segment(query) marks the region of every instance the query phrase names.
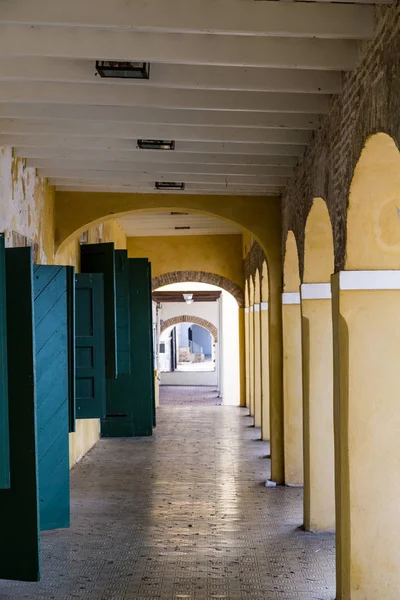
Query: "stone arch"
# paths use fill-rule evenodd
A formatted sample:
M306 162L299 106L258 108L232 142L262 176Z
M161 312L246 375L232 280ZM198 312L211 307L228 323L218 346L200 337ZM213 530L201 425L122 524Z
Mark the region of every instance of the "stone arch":
M190 315L180 315L166 320L161 323L160 333L162 333L169 328L181 323L192 323L200 326L208 330L213 337L215 342L218 342L218 331L217 327L207 320L196 316Z
M393 138L384 133L378 133L368 138L355 168L349 192L349 203L347 217L347 243L345 269L353 270L400 269L400 153Z
M304 272L303 281L306 283L325 283L330 282L331 275L334 271L334 252L332 226L331 221L326 203L322 198L315 198L306 222L305 235Z
M152 287L153 291L166 285L184 282L198 282L210 284L219 287L233 295L240 307L244 307L244 293L242 289L239 285L227 278L213 273L198 271L174 271L157 276L152 278Z
M285 247L284 262L284 292L299 292L300 282L299 260L297 244L293 231L290 230L287 235Z
M260 271L257 267L255 272L254 279L254 303L258 305L261 301L261 282Z

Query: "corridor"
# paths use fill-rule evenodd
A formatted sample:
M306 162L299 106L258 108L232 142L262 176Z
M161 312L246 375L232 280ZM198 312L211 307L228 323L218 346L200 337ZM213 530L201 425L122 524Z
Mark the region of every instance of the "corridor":
M0 582L0 600L173 600L177 599L282 600L332 600L334 596L334 540L332 535L305 533L299 529L302 519L302 491L298 488L264 488L269 462L265 457L269 444L259 441L259 430L253 428L246 409L227 406L164 406L158 410L158 425L153 437L103 440L72 470L72 529L46 533L42 537L42 581L37 584Z

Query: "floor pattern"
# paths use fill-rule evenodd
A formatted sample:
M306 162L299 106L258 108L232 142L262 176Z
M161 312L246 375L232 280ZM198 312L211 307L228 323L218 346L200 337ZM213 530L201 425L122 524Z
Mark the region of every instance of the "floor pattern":
M252 426L246 410L228 406L169 406L159 408L157 429L153 437L137 439L110 439L100 441L72 472L72 528L42 534L42 582L35 584L0 582L0 600L330 600L334 599L334 540L332 535L304 533L299 527L302 517L302 490L298 488L266 488L264 483L269 474L268 444L259 440L260 432Z
M218 392L216 388L212 386L160 386L160 406L174 406L181 405L185 406L202 405L207 405L211 406L216 405L221 405L223 399L218 396Z

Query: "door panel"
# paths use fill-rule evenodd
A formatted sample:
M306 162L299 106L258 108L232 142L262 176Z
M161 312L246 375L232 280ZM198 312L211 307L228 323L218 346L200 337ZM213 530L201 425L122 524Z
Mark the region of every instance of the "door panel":
M129 286L129 262L126 250L115 250L116 279L117 336L117 352L118 376L116 380L107 379L106 418L101 421L101 437L129 437L134 435L133 422L133 406L131 366L130 319Z
M151 322L150 337L150 341L152 361L152 392L152 405L153 423L153 427L156 427L156 413L155 390L155 370L156 368L155 363L154 342L153 319L153 313L152 290L152 275L151 264L149 261L148 266L148 284L149 298L150 314Z
M117 343L116 320L116 285L115 268L114 243L102 243L98 244L81 245L81 273L102 273L104 276L104 306L105 336L106 352L105 356L106 372L106 377L111 379L116 378L118 373L117 360Z
M38 503L38 483L35 376L35 352L33 302L33 277L31 255L31 248L6 249L6 287L8 370L10 453L10 464L11 486L10 490L0 490L1 539L0 554L0 578L30 581L38 581L40 576L39 512Z
M75 279L76 284L75 293L75 303L76 309L75 313L76 343L76 415L77 419L90 418L103 418L106 413L105 358L104 315L104 283L102 274L76 274Z
M9 440L8 394L7 349L6 294L6 268L5 257L4 234L0 234L0 489L6 489L10 487L10 465Z
M75 344L75 268L70 266L66 267L67 283L67 319L68 323L67 327L68 335L68 376L69 398L69 432L76 432L76 367Z
M69 374L67 288L67 267L40 265L35 265L33 270L34 276L34 307L36 362L36 380L38 447L40 528L44 530L69 527L70 523L69 432Z
M145 436L152 435L154 395L152 337L152 316L151 297L149 292L150 280L150 262L146 259L129 259L130 283L131 329L131 341L134 358L132 362L132 389L134 409L134 430L136 436Z

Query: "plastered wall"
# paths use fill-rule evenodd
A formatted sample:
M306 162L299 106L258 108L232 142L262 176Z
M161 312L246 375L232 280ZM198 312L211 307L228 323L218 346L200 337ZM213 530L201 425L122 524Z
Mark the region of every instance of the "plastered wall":
M13 246L13 232L29 239L37 245L37 262L43 264L51 264L70 265L75 266L79 271L80 263L80 247L78 238L70 242L64 247L62 252L55 254L54 233L54 189L48 185L45 179L38 177L34 168L26 168L24 160L13 157L12 148L8 147L0 147L0 231L6 232L6 245ZM99 420L77 420L77 432L70 435L70 465L74 464L95 444L99 437ZM100 241L107 242L114 242L116 248L121 249L126 248L126 236L118 224L112 219L88 231L88 243L95 243Z

